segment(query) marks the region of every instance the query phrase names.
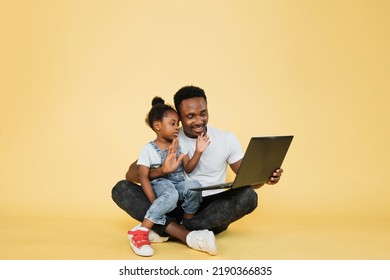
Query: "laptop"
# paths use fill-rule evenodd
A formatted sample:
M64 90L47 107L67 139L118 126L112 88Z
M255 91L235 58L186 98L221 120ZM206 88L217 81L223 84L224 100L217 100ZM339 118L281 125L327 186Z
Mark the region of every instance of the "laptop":
M245 152L243 159L234 181L210 186L205 186L193 188L190 190L199 191L221 189L233 189L251 185L261 184L268 182L274 171L282 166L283 161L286 155L292 141L294 135L288 135L285 136L252 137Z

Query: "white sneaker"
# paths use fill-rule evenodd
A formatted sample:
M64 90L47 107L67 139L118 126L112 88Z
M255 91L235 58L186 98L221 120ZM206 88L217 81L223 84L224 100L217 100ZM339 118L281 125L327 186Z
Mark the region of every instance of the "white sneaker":
M152 230L149 230L149 238L150 242L155 243L159 243L168 241L169 237L170 236L166 237L163 237L159 235L159 234Z
M163 237L159 235L159 234L154 231L150 229L149 232L149 241L153 243L160 243L168 241L169 237ZM135 230L141 227L141 225L138 225L131 230ZM128 234L128 239L131 240L132 240L132 235L130 234Z
M216 255L218 254L215 237L213 232L208 230L201 230L197 231L192 231L187 235L186 240L187 245L192 248L199 251L206 252L212 255Z
M131 237L130 241L130 245L133 250L137 255L144 256L151 256L155 253L154 252L153 248L150 246L150 242L148 237L149 233L149 229L142 227L138 226L129 231L128 232L128 237L132 236Z

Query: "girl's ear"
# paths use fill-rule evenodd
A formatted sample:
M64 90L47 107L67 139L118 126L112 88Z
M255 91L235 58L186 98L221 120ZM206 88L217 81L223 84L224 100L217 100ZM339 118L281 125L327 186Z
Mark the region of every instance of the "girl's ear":
M154 121L153 124L153 129L156 131L160 131L161 127L160 128L161 124L160 121Z

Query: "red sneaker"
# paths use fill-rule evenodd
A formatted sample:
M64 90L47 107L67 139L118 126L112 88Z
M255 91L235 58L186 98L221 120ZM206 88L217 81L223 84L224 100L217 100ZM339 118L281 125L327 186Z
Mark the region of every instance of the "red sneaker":
M153 248L150 246L150 242L148 237L149 233L149 229L142 227L136 227L129 231L128 230L129 240L131 235L130 245L133 250L137 255L144 256L153 256L154 252Z

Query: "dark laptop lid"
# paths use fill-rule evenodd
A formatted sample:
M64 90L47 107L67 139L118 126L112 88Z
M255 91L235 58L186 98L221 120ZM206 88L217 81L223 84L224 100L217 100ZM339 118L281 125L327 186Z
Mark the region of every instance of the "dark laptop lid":
M278 136L256 137L252 137L249 143L241 164L234 181L232 188L257 184L266 183L276 169L281 167L285 157L293 138L292 134L287 136Z
M198 191L227 188L238 188L246 186L267 183L273 172L277 169L281 167L293 138L292 134L287 136L278 136L256 137L252 137L245 152L242 162L233 183L226 183L210 186L204 186L190 189Z

